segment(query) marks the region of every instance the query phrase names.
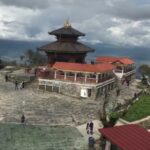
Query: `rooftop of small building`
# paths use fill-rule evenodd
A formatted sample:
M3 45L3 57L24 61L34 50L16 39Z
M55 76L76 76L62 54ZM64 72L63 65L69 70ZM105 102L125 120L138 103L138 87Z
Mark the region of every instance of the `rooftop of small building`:
M121 63L125 65L130 65L135 63L133 60L127 57L123 57L109 56L99 56L96 58L96 62L100 62L104 63L102 62L107 63L105 62L110 63L114 63L119 61Z
M78 63L62 62L57 62L51 67L54 69L67 71L82 72L97 73L101 73L108 72L112 71L115 67L114 65L110 64L84 64Z
M111 142L116 145L123 150L149 150L150 148L150 134L146 129L139 126L137 125L131 124L129 125L117 126L109 128L105 128L99 129L99 130L103 136L104 136Z

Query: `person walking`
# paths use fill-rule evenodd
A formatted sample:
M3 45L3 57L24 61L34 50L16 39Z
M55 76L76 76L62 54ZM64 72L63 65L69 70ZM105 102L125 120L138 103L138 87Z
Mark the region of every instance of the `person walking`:
M24 88L24 82L23 81L19 84L19 88L20 90Z
M89 125L90 130L90 134L93 134L94 123L91 121Z
M15 81L15 90L18 90L18 81Z
M90 123L88 122L87 121L86 128L87 134L89 134L89 127Z
M6 73L5 77L5 81L8 82L8 75Z
M21 122L22 124L25 123L25 117L23 113L21 117Z
M22 83L22 88L26 87L25 86L24 80Z

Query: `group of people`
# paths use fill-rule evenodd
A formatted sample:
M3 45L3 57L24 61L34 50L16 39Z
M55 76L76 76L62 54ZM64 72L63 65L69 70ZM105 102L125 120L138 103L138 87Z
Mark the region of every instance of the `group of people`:
M88 122L86 126L87 135L88 134L93 134L94 123L91 121L92 122Z
M18 81L15 81L15 90L22 89L24 88L24 83L23 80L20 84Z
M23 89L25 85L24 81L20 82L17 81L17 79L14 83L15 85L15 90L22 89ZM7 74L5 76L5 81L8 82L9 80L9 78Z

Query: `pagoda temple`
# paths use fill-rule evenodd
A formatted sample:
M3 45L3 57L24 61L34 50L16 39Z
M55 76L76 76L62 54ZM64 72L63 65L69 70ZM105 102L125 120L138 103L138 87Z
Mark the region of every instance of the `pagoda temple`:
M53 42L41 47L39 49L47 54L49 60L48 65L39 67L37 73L39 90L40 89L51 92L55 92L66 95L80 98L86 98L92 100L97 100L98 97L102 97L108 93L116 89L118 81L121 81L124 85L124 81L128 81L129 86L129 80L132 80L135 74L134 63L131 59L124 57L123 58L119 57L108 57L110 56L103 57L101 56L96 58L95 62L91 64L86 63L85 60L86 54L89 52L93 52L94 50L83 44L78 41L79 36L85 36L85 34L73 28L69 22L70 21L66 21L63 27L48 33L51 35L55 35L56 41Z
M87 46L79 42L78 39L81 36L85 36L85 34L73 28L69 22L70 21L66 21L64 24L64 27L58 29L48 33L51 35L55 35L57 40L53 42L43 46L39 48L38 49L42 51L46 52L46 53L48 57L49 64L52 65L56 62L69 62L84 63L85 61L86 54L89 52L93 52L94 50Z

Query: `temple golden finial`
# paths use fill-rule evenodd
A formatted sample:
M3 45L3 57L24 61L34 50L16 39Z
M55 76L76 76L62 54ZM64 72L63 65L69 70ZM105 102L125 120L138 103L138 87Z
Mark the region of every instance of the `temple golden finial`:
M64 27L66 28L71 27L71 25L69 21L69 19L67 19L64 23Z

